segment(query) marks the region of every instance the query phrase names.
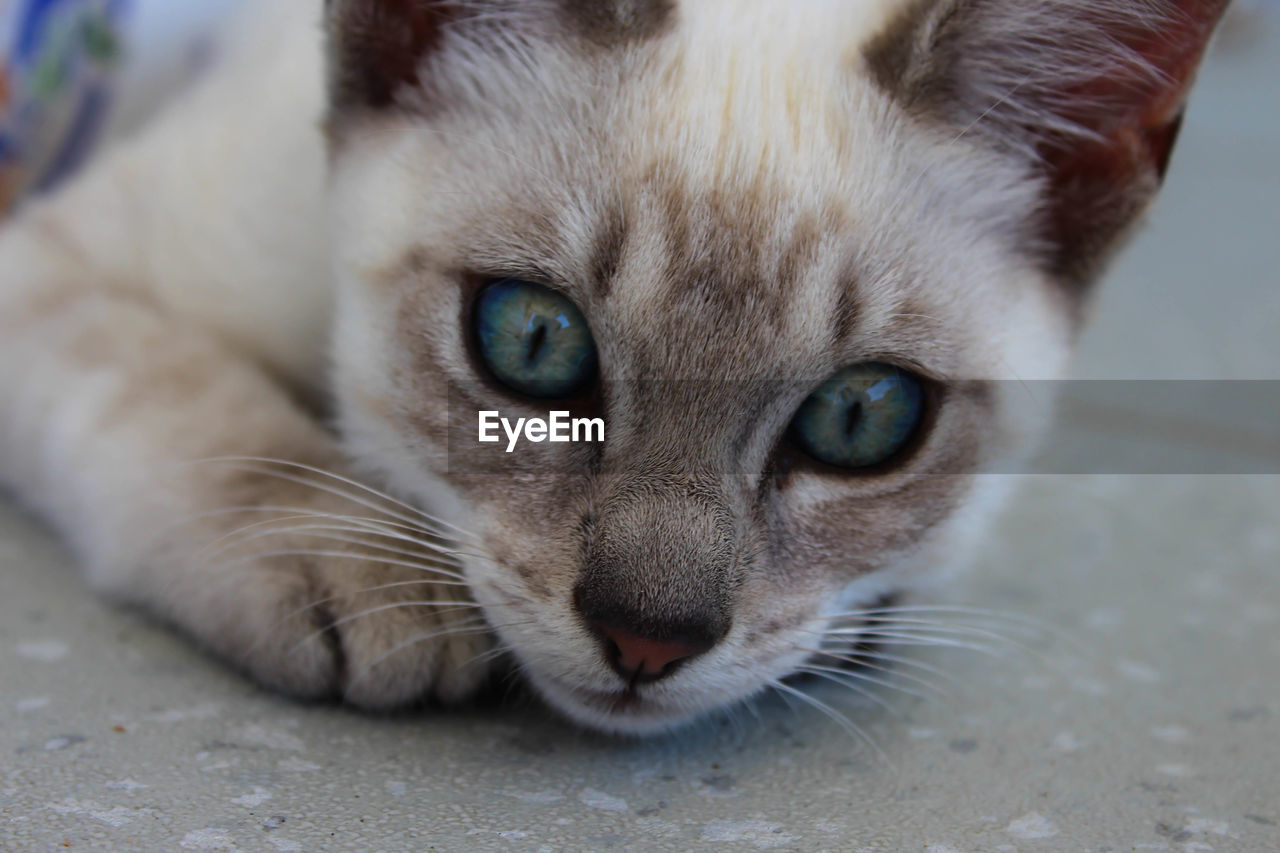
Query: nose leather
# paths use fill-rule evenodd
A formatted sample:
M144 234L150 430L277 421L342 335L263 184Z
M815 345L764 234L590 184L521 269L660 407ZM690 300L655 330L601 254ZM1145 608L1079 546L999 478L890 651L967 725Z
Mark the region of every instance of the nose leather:
M636 474L600 497L585 541L583 558L573 590L572 605L585 629L591 633L601 659L631 687L667 677L726 638L732 623L735 595L736 548L731 512L711 495L718 484L694 485L684 481L662 487ZM695 489L697 498L686 493Z
M631 682L645 682L657 680L669 674L683 661L707 651L713 646L713 642L676 639L660 639L644 636L621 628L596 623L592 627L604 641L606 654L610 664L621 676Z

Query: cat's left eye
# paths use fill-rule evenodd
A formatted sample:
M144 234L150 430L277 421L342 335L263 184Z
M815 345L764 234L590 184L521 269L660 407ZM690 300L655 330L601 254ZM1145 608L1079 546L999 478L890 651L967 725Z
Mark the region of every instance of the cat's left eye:
M489 283L479 295L474 308L475 338L481 359L495 378L516 392L537 398L564 398L579 392L597 373L597 350L585 318L574 303L556 291L535 283L512 279L504 279Z
M843 369L825 383L806 400L793 419L790 432L796 444L809 455L827 464L846 469L865 469L888 462L902 452L922 427L925 409L925 394L922 381L910 373L892 365L868 362Z

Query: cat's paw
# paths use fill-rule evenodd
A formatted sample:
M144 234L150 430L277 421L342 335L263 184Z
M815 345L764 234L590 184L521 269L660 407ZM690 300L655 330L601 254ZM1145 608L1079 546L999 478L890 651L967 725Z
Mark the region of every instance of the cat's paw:
M460 580L371 559L357 549L313 548L307 553L274 553L252 561L232 582L235 592L223 599L222 606L235 609L213 626L203 625L196 630L208 644L232 658L264 686L306 699L338 698L368 710L393 710L426 701L455 702L468 698L484 684L491 669L493 641L481 612Z
M486 679L493 640L479 607L471 601L465 585L445 585L437 578L428 578L420 571L346 557L321 559L312 569L315 585L324 602L315 608L320 611L311 621L323 631L339 672L339 687L345 701L366 709L391 709L426 699L448 702L462 701L476 691Z

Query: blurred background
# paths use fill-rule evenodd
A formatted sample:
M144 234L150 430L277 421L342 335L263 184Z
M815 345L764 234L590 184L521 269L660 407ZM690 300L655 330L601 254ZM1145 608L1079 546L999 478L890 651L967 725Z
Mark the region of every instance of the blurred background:
M244 0L0 0L0 210L15 203L20 194L49 188L81 166L103 141L136 127L193 79L212 58L218 25Z

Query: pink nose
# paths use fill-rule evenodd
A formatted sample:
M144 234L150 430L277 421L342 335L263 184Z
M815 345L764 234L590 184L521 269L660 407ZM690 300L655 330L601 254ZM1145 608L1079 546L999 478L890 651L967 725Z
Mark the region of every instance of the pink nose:
M671 673L680 662L709 650L715 643L683 640L663 640L642 636L626 630L596 623L593 628L604 640L607 657L611 665L621 676L629 681L654 681Z

